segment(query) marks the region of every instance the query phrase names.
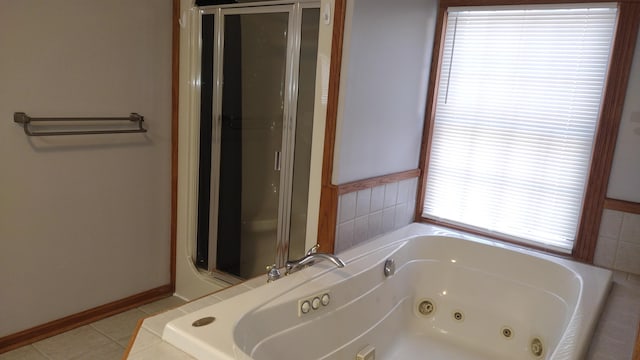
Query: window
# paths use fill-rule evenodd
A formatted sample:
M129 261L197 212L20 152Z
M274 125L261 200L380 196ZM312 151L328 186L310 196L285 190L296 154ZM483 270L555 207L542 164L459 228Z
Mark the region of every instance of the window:
M609 60L617 13L616 4L579 4L558 6L449 8L442 53L440 73L430 144L423 217L496 235L566 253L571 252L579 223L594 139Z

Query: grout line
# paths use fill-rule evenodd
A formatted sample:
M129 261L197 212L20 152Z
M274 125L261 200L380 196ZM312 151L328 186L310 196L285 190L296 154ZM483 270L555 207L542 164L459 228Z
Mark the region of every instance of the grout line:
M120 344L117 340L99 329L96 327L92 325L95 323L91 323L89 324L88 324L91 328L97 332L113 342L114 343L123 348L126 348ZM132 334L130 334L129 337L130 338Z
M613 264L612 262L611 266L613 269L617 269L616 264L617 262L619 249L625 220L625 214L626 213L622 212L622 218L617 228L617 232L615 248L613 259Z
M617 233L617 240L620 241L622 236L622 231L624 226L625 218L625 212L622 212L622 218L618 226Z
M620 240L620 232L618 235L618 238L616 239L615 248L613 259L613 261L611 265L612 268L617 270L619 271L623 271L618 269L617 268L616 264L617 262L619 249L621 241Z
M45 353L32 344L28 345L26 345L32 347L36 352L40 354L45 358L49 360L52 360L52 358L50 357Z
M137 307L139 308L135 308L142 312L148 315L148 316L152 316L157 315L163 312L163 311L158 312L154 313L149 312L142 309L143 308Z
M367 215L371 213L372 200L373 196L373 188L368 188L367 190L369 194L369 200L366 212L366 214L362 216L369 216Z

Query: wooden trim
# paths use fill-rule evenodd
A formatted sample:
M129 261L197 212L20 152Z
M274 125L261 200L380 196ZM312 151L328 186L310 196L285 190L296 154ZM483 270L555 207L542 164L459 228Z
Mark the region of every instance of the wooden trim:
M619 14L614 42L612 47L611 62L608 71L601 109L600 119L594 143L590 172L586 188L581 219L572 256L577 260L591 263L593 259L608 182L626 91L640 19L640 3L636 0L619 3ZM475 6L562 3L585 3L581 0L442 0L438 14L427 101L427 106L420 161L421 176L415 215L415 219L422 219L422 205L425 197L428 166L438 84L442 53L442 46L446 21L446 9L450 6Z
M170 231L170 284L173 292L175 292L176 278L177 235L178 181L178 147L179 125L179 68L180 29L179 25L180 13L180 0L173 0L172 5L172 59L171 122L171 208Z
M640 325L639 323L638 327L636 340L632 359L635 360L640 360Z
M122 359L128 359L128 358L136 340L144 321L147 317L139 319L133 332L130 338L126 349L122 357Z
M324 185L321 190L319 220L317 242L323 250L321 252L334 253L335 249L335 242L337 223L338 195L337 187L333 185Z
M339 97L340 77L342 62L343 41L346 10L346 0L336 0L334 10L334 20L332 38L329 85L324 144L321 186L318 232L318 242L324 252L334 253L338 197L337 187L331 183L333 167Z
M614 199L606 198L604 202L604 208L606 209L619 211L636 214L640 214L640 203L626 201Z
M422 216L422 207L424 203L426 194L426 182L428 170L428 164L430 157L431 144L435 115L435 109L441 65L444 39L447 20L447 14L446 7L440 6L438 10L434 39L434 45L430 73L429 77L424 126L420 153L419 168L421 172L418 185L418 191L414 218L419 220Z
M0 354L32 343L70 330L136 307L155 301L173 294L172 286L168 284L137 294L103 305L87 310L59 319L13 334L0 338Z
M408 179L419 177L421 172L419 168L411 170L385 175L338 185L338 195L341 195L357 191L371 188L382 185L396 182Z
M586 188L581 218L573 253L575 259L589 263L593 261L604 203L612 164L627 87L640 21L640 3L620 3L614 43L612 47L611 58L604 90L599 122L593 147L590 172Z

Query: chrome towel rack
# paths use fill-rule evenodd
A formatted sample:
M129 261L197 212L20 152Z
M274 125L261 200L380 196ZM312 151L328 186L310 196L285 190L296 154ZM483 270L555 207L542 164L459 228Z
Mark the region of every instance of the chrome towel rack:
M76 135L106 134L129 133L143 133L148 131L143 127L144 117L136 113L132 113L127 117L62 117L58 118L38 117L31 117L23 112L14 112L14 122L22 124L26 135L31 136ZM87 130L75 129L66 131L62 130L36 131L31 128L31 123L37 122L62 123L82 122L105 121L128 121L138 124L136 128L122 128L91 130ZM83 125L74 125L80 127Z

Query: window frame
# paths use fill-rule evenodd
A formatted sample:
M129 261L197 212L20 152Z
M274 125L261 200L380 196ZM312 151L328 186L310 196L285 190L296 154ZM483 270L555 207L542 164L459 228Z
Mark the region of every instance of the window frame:
M597 242L598 235L617 138L640 21L640 1L598 1L600 2L615 2L618 6L618 16L615 28L609 66L607 70L599 117L590 159L589 169L579 224L571 256L575 260L592 264ZM560 4L593 3L597 1L566 0L441 0L438 9L435 37L428 88L423 136L419 166L421 170L415 216L416 220L420 222L436 224L480 235L566 257L568 255L545 247L517 241L491 233L442 222L422 216L426 192L426 184L430 154L440 72L447 19L447 11L448 7L471 6Z

